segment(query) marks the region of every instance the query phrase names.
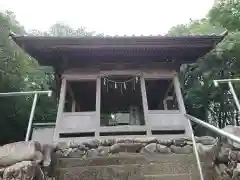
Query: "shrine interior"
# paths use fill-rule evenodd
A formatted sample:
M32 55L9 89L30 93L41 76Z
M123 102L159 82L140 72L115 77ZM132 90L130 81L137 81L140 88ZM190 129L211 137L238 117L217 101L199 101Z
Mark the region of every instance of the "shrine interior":
M137 77L127 76L108 76L108 78L101 78L100 112L100 126L135 125L145 125L143 106L142 89L140 81ZM97 92L96 80L84 80L80 81L67 81L67 89L65 99L65 103L64 112L95 112L97 108L96 103ZM170 110L177 110L178 106L174 90L173 84L171 79L145 79L145 84L144 84L146 91L147 103L149 111Z

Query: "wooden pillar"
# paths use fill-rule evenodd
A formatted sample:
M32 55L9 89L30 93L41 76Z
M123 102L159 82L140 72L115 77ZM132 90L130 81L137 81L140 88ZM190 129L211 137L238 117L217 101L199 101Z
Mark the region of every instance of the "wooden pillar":
M95 137L96 135L98 138L99 134L100 126L101 114L100 112L101 108L101 77L97 77L96 84L96 120L98 121L97 124L97 128L95 133Z
M178 74L175 74L173 79L174 87L178 103L179 108L182 114L186 114L186 111L184 103L183 98L181 91L181 88L178 76L176 75Z
M76 110L76 102L74 98L72 101L72 103L71 112L75 112Z
M147 128L147 135L149 136L153 135L151 133L151 129L150 125L148 121L148 105L147 96L146 92L145 81L142 75L140 78L141 91L142 97L143 108L144 116L145 124Z
M75 112L76 110L76 102L74 94L72 89L70 85L68 84L67 83L66 88L69 93L71 97L72 103L71 112Z
M58 136L58 132L59 124L64 108L65 101L66 87L66 83L67 83L65 78L62 79L60 94L59 100L58 109L57 115L55 128L53 140L55 142L57 141L59 137Z
M185 135L192 138L193 140L194 136L191 123L190 120L185 117L186 111L184 103L183 98L181 91L181 88L179 80L177 74L176 74L173 79L174 83L175 91L178 103L179 108L182 116L182 123L185 127L186 128Z

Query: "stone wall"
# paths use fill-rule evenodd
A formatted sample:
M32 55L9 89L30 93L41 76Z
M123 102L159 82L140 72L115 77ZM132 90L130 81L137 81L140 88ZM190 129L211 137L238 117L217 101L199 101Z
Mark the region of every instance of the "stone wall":
M59 143L56 148L56 152L57 156L62 158L61 162L64 161L68 161L72 163L71 166L61 163L57 165L58 168L75 167L80 168L73 172L69 169L71 176L82 177L81 175L77 176L76 174L80 171L84 174L86 174L83 167L84 163L95 168L102 167L99 170L102 178L104 170L111 168L114 163L112 161L117 158L118 163L122 158L126 158L126 153L131 157L135 157L135 163L139 164L139 166L131 165L137 168L139 172L145 171L144 176L150 175L151 176L159 176L169 178L170 173L174 177L183 175L183 180L186 176L187 179L195 177L195 179L199 179L199 173L197 168L195 156L193 154L192 140L186 138L176 139L160 140L153 137L148 138L128 138L116 139L100 140L94 139L91 141L79 144L74 142L63 143ZM200 138L196 138L201 155L204 159L208 159L209 163L205 163L204 170L209 169L204 174L208 177L215 177L212 172L213 166L212 164L214 155L211 153L211 149L217 149L217 140L211 137L202 137ZM147 159L140 163L137 159L137 154L142 155ZM157 171L155 172L147 172L146 169L149 169L149 165ZM118 164L118 168L122 169L122 163ZM130 163L128 158L123 164ZM165 172L161 169L170 169ZM61 173L60 178L65 176ZM206 178L209 180L213 180L213 178ZM106 171L115 171L114 169ZM107 162L103 161L104 157ZM73 160L70 158L76 158ZM66 172L66 169L62 170ZM98 172L94 172L95 175ZM105 173L104 176L108 176ZM105 163L109 162L109 164Z
M51 157L50 157L54 149L54 147L50 145L41 145L40 143L36 142L26 142L22 141L24 142L17 142L5 145L0 147L0 179L7 180L31 180L35 179L37 180L41 180L45 178L44 169L44 167L48 167L51 163Z
M58 157L63 157L82 158L82 159L110 156L123 152L128 153L136 153L152 155L159 154L189 154L193 153L193 144L191 139L183 138L179 139L167 140L160 140L153 138L113 139L103 140L99 140L95 139L91 141L79 144L74 142L63 143L59 143L56 147L55 151ZM240 174L240 149L235 148L226 141L220 141L219 139L207 136L201 137L195 137L197 145L198 153L199 153L203 168L203 171L210 168L214 168L217 173L217 179L231 179L237 178Z
M76 158L80 161L84 161L86 159L91 159L100 157L105 158L114 156L122 153L129 154L143 154L149 157L155 157L155 155L187 155L193 154L193 144L191 139L186 138L176 139L160 140L153 137L144 137L142 138L132 138L112 139L102 140L94 139L90 141L82 143L71 142L59 143L56 145L42 145L37 142L17 142L0 147L0 179L8 180L17 179L27 180L28 179L35 179L39 180L48 177L54 177L55 169L59 166L58 161L59 158ZM238 178L240 170L240 150L227 142L218 140L218 139L212 137L205 136L201 137L196 137L197 147L200 156L204 171L207 169L215 169L218 174L215 179L220 179L224 178L227 179ZM196 161L195 160L194 171L198 171Z
M59 156L64 157L80 157L84 158L102 156L107 156L121 152L138 153L146 152L151 153L162 153L166 154L171 153L192 153L191 142L184 139L174 140L158 140L155 138L140 138L128 139L130 138L124 139L116 139L100 140L94 139L91 141L79 144L74 142L60 143L56 146L56 152Z

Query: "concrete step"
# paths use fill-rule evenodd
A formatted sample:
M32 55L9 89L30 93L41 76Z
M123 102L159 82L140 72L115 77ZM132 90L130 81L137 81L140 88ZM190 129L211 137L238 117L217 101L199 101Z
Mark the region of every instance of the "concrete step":
M65 174L60 174L62 175L57 176L57 180L71 180L75 179L88 180L100 180L98 179L105 180L115 179L118 180L193 180L191 174L176 174L156 175L144 175L136 169L132 169L131 171L124 169L116 171L110 171L112 170L107 171L103 171L101 172L90 169L89 171L83 172L81 173L72 171ZM194 180L201 180L198 178L194 178Z
M180 174L176 175L146 175L144 176L144 180L192 180L190 174ZM198 179L193 179L196 180L200 180Z
M108 180L112 179L121 180L144 180L144 176L140 165L134 165L136 166L130 165L123 165L121 166L100 166L82 167L66 168L58 169L57 173L56 174L56 179L59 180L71 180L75 179L86 180Z
M186 180L200 180L199 176L199 172L197 167L196 160L193 154L158 154L142 155L138 153L135 154L123 153L121 154L103 157L89 158L85 159L77 158L60 158L58 164L56 168L56 180L70 180L74 179L89 180L107 180L111 179L122 180ZM215 180L214 172L208 166L206 167L203 166L204 173L207 180Z
M204 174L204 179L209 180L216 180L218 176L217 172L216 172L214 167L210 166L202 166L203 176ZM191 169L190 167L191 175L192 179L200 179L200 174L197 166L196 165L192 165Z
M138 153L131 153L133 154L126 153L122 153L120 154L103 157L89 158L85 159L77 158L60 158L58 161L58 167L61 168L79 167L86 166L102 166L113 165L134 164L141 164L160 163L176 163L189 164L193 164L196 162L195 158L193 154L173 154L153 155L142 155Z
M144 177L144 175L169 175L186 174L190 174L190 166L192 165L177 163L163 163L159 164L129 164L119 165L97 166L76 167L68 168L59 168L57 171L56 175L60 180L64 179L62 178L68 176L67 180L68 179L72 179L70 178L75 177L81 179L87 176L91 179L101 179L106 180L103 178L108 177L113 177L112 179L121 177L122 178L138 179Z
M196 180L200 180L199 174L198 172L194 173L188 173L190 172L183 173L176 171L173 172L175 173L170 173L170 171L162 171L156 172L155 170L153 175L149 173L153 173L153 170L146 172L151 167L145 168L143 171L141 166L139 165L122 165L124 166L120 166L94 167L95 166L88 167L67 168L59 169L57 174L56 176L56 180L71 180L75 179L88 180L100 180L98 179L105 180L113 179L122 180L136 180L134 179L143 180ZM216 177L213 171L207 171L204 175L204 179L209 180L216 180ZM157 170L156 166L154 169Z

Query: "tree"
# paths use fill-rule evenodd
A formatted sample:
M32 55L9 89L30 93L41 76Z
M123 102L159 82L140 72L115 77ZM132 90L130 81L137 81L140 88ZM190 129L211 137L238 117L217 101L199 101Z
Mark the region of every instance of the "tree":
M54 76L53 78L50 72L40 68L35 60L31 58L18 47L9 37L9 29L17 34L26 34L24 29L18 22L15 17L13 13L9 12L0 13L0 28L1 26L0 36L0 92L29 91L27 90L45 90L53 88L53 84ZM28 120L31 108L32 100L32 96L23 96L19 97L0 97L0 110L1 114L0 119L0 127L1 133L0 140L0 144L24 139L25 134L27 127ZM35 116L35 120L41 121L48 120L55 120L56 109L56 105L55 98L53 97L49 99L43 96L39 97L39 101L37 105L37 110Z
M77 29L74 29L68 25L67 25L63 23L55 23L50 27L48 31L44 32L38 31L40 30L32 30L28 33L31 35L44 36L51 36L64 37L62 36L75 37L92 36L105 36L102 34L97 33L94 31L86 31L88 30L84 27L81 27Z
M210 23L208 19L204 18L205 19L197 20L189 20L191 21L187 24L183 24L177 25L173 27L168 31L167 35L170 36L181 36L198 35L211 35L216 34L214 35L219 35L225 31L225 29L218 26L214 26Z
M8 37L10 28L15 34L22 35L52 36L103 36L103 34L99 34L95 32L89 32L83 27L76 29L74 29L65 24L57 23L50 27L48 31L44 32L33 30L27 33L16 19L14 13L8 11L6 12L0 13L0 28L1 26L0 36L0 92L28 91L33 90L48 90L55 89L55 78L53 69L39 66L37 61L31 57L30 57L24 52L12 41ZM16 141L24 139L26 131L33 98L33 96L23 96L19 97L0 97L0 110L1 114L0 119L0 129L1 133L0 140L0 144ZM47 122L56 120L57 99L54 94L51 98L44 96L39 96L34 119L35 122Z
M238 0L217 0L217 1L214 6L210 11L209 13L210 21L214 24L220 25L221 26L229 30L230 31L239 31L240 29L240 1Z
M240 56L238 49L240 48L239 33L230 33L215 49L202 58L198 59L196 63L189 65L182 69L180 76L184 98L188 113L189 113L203 120L221 128L228 124L232 124L235 119L237 119L236 108L227 86L222 86L219 88L214 87L213 82L214 79L234 78L239 75L240 64L237 60ZM176 35L180 36L195 35L207 35L214 34L219 35L226 30L225 29L215 25L211 25L210 20L206 18L198 21L192 21L188 24L178 25L170 29L167 35ZM200 129L201 130L197 133L207 131ZM238 87L236 87L238 92L240 92ZM196 128L199 129L198 125Z

